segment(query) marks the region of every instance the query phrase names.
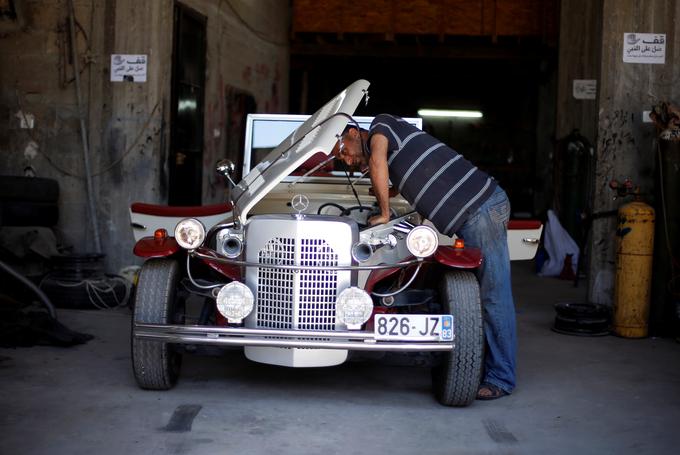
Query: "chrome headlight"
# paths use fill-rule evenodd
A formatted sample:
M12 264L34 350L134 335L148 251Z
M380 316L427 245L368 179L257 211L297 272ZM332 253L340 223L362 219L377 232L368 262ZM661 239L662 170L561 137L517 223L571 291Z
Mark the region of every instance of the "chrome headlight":
M422 258L430 256L435 252L438 246L438 235L433 229L428 226L422 225L416 227L409 232L406 241L407 247L410 253L419 258Z
M336 313L339 320L348 326L348 329L359 329L371 316L373 308L373 302L369 294L357 287L351 287L342 291L337 298L336 307Z
M234 281L222 287L219 291L216 298L217 308L220 313L232 323L239 323L252 312L254 305L254 296L251 290L244 284L240 282Z
M187 218L178 223L175 229L175 238L177 242L181 247L189 250L193 250L201 246L206 237L205 229L202 223L196 219L192 218Z

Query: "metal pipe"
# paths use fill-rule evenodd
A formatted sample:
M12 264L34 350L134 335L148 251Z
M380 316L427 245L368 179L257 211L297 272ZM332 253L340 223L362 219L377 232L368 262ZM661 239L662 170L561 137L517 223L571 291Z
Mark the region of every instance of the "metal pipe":
M33 283L4 262L0 260L0 268L16 279L18 280L31 289L38 297L45 306L49 313L52 318L57 319L56 311L50 300L44 292L40 289Z
M78 115L80 122L80 127L86 180L88 204L94 237L95 249L95 253L101 253L102 249L97 220L96 207L94 200L94 194L89 156L89 148L87 134L87 129L85 123L84 115L82 111L82 102L80 78L75 25L73 0L69 0L69 24L73 64L75 76Z

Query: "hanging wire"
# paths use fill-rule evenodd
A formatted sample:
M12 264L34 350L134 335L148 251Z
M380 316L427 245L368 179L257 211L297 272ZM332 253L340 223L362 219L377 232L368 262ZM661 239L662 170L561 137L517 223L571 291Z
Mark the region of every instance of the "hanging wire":
M109 171L119 164L134 150L142 136L148 128L160 103L157 102L147 117L142 127L137 134L131 145L116 159L101 169L92 173L92 176L99 176ZM38 140L33 134L29 128L23 129L32 141L38 145L37 152L55 169L65 175L79 179L84 179L83 175L72 172L56 164L46 153L41 150L40 145L42 141ZM25 124L28 125L28 119L23 108L18 89L15 87L17 106Z
M241 24L252 33L263 41L278 46L287 46L290 44L287 42L272 40L271 38L267 37L265 33L260 31L256 29L247 22L239 13L229 0L225 0L225 2L234 15Z
M70 281L50 280L57 286L71 289L84 287L89 301L95 308L103 310L107 309L111 309L127 305L129 299L131 294L132 284L126 279L120 276L111 276L100 279L86 279L72 282ZM124 296L119 299L115 286L111 283L123 283L125 290ZM115 304L110 306L105 299L109 295ZM41 289L43 284L49 277L48 274L41 282L39 286Z

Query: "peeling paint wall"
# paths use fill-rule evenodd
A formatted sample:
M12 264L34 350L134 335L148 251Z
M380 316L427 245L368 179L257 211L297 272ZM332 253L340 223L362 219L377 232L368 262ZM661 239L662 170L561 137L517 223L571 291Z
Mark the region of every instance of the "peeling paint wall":
M140 262L132 256L133 239L129 224L128 204L135 201L163 204L167 202L167 187L174 0L74 0L84 113L88 129L99 229L109 271L115 272L124 265ZM25 167L31 166L39 177L55 178L60 184L60 220L56 229L58 238L75 252L91 252L94 244L88 216L78 112L72 66L69 62L69 42L66 24L68 8L67 0L49 1L23 0L20 25L10 27L0 24L0 164L1 175L23 175ZM288 57L289 3L275 0L241 1L186 0L182 3L207 17L207 50L203 203L223 200L223 185L213 177L214 162L225 155L228 112L225 91L234 87L252 94L260 112L285 112L288 107ZM148 74L146 83L109 82L111 53L148 55Z
M236 90L252 95L255 100L257 112L272 113L284 113L288 111L289 35L290 11L289 2L277 0L261 0L257 2L242 0L187 0L182 3L207 17L207 69L205 103L204 183L203 190L204 202L219 202L225 199L225 189L223 181L213 171L215 162L226 155L229 139L228 134L233 131L228 122L237 122L241 113L238 106L228 103L230 91Z

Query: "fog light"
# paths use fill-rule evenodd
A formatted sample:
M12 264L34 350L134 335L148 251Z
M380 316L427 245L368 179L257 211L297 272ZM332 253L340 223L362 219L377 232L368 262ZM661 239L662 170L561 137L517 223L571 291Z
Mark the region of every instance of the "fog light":
M434 254L438 246L438 237L436 232L428 226L421 225L416 227L409 232L406 241L407 247L410 253L419 258L427 257Z
M218 311L232 323L239 323L252 312L254 305L254 297L252 291L243 283L234 281L222 287L218 293L216 299Z
M361 325L369 319L372 313L373 307L373 302L369 294L357 287L351 287L342 291L337 298L336 307L336 313L339 320L343 323L347 325L348 329L360 329Z
M175 238L177 242L181 247L189 250L193 250L201 246L205 238L205 228L201 222L192 218L188 218L181 221L176 225L175 232Z

